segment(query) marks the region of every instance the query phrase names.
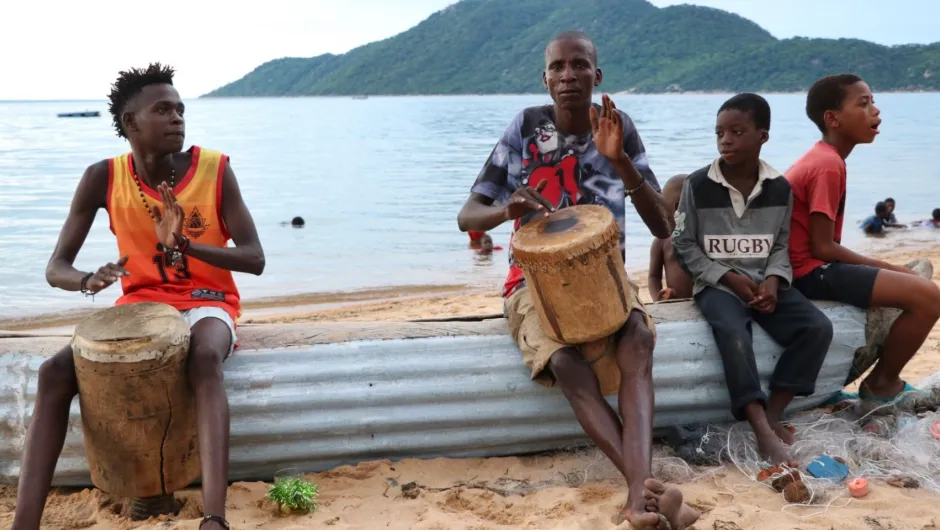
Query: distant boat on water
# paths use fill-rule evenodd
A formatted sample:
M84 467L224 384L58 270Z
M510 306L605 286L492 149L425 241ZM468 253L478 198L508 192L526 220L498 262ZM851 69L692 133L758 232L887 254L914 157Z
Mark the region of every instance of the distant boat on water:
M57 116L61 118L76 117L100 117L100 111L83 111L81 112L74 112L58 113Z
M351 99L363 100L368 98L368 96L366 95L355 95L351 97L353 98Z

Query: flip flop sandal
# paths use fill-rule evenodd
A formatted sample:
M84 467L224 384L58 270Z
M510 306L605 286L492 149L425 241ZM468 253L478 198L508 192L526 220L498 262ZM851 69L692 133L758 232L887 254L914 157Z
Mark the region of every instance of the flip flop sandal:
M850 393L840 390L827 400L820 405L823 406L833 406L845 401L857 400L861 397L856 393Z
M886 397L878 397L866 392L860 387L858 397L862 400L880 404L890 404L905 398L907 394L914 393L918 393L922 392L905 381L904 382L904 386L900 392L892 396Z

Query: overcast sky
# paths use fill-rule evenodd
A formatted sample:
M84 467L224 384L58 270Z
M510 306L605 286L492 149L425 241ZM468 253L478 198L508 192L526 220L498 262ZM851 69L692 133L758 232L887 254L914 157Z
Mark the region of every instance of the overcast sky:
M451 4L454 0L270 0L242 3L219 0L165 0L158 2L103 0L67 1L3 1L3 26L0 31L0 99L102 99L119 70L159 60L178 68L176 84L183 97L195 97L241 77L265 61L286 56L309 57L329 52L342 53L363 44L393 36L419 23L432 13ZM652 0L658 6L691 3L732 11L753 20L781 39L792 36L861 38L884 44L940 42L940 0L716 0L690 1Z

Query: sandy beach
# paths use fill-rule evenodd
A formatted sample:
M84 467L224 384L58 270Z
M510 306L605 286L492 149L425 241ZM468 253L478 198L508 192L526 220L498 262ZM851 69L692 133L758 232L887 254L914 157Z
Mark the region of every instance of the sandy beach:
M228 517L234 529L299 529L303 528L423 530L568 529L629 529L629 524L615 526L611 520L626 499L626 484L609 463L594 449L510 458L410 460L366 462L308 476L319 486L320 510L310 515L282 517L265 497L268 483L234 483L229 488ZM938 529L940 496L923 489L897 489L880 480L872 481L870 494L862 499L838 498L828 506L788 506L781 495L729 465L713 468L680 467L658 447L653 474L679 484L688 502L705 513L694 529L723 530L744 529L779 530ZM452 286L393 288L367 292L308 295L248 302L241 323L403 320L501 314L502 302L497 286ZM50 495L42 528L57 529L197 529L201 502L199 489L179 493L185 504L178 517L134 523L115 515L121 506L97 490L56 490ZM916 384L940 369L940 326L936 328L902 377ZM81 314L0 322L0 330L56 329L68 333ZM903 247L883 257L900 265L918 258L928 258L940 267L940 248L920 249ZM0 530L11 527L16 492L14 487L0 487ZM641 297L647 301L646 271L632 271L631 278L641 286Z

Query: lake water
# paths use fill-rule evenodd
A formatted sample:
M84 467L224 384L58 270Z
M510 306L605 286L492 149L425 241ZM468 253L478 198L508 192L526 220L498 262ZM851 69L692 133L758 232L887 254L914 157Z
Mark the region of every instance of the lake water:
M480 260L467 249L468 237L457 230L456 215L499 134L520 108L547 102L547 96L409 97L187 100L187 141L228 153L264 245L267 263L263 276L235 275L244 299L305 292L338 291L391 285L471 283L496 287L506 271L505 252L498 252L492 260ZM117 284L97 296L94 305L79 294L49 288L43 274L81 173L90 163L127 151L128 144L114 135L104 100L88 102L0 102L0 306L0 317L44 313L84 307L107 307L120 292ZM910 236L895 235L879 242L866 241L854 226L888 195L897 199L899 221L928 217L932 208L940 207L940 168L928 153L940 142L940 94L886 94L877 97L884 121L876 143L859 147L848 160L850 185L844 242L862 250L893 245ZM661 184L672 175L701 168L715 157L714 114L727 95L615 96L615 102L635 120ZM818 138L819 133L803 113L804 95L769 95L773 111L771 139L763 151L764 158L782 172ZM93 270L118 256L102 210L75 265L82 270ZM646 267L651 235L628 205L627 267ZM56 112L101 110L101 118L59 119ZM308 224L301 231L279 225L299 214ZM507 246L509 224L492 231L497 245ZM916 239L935 245L935 234L919 233Z

